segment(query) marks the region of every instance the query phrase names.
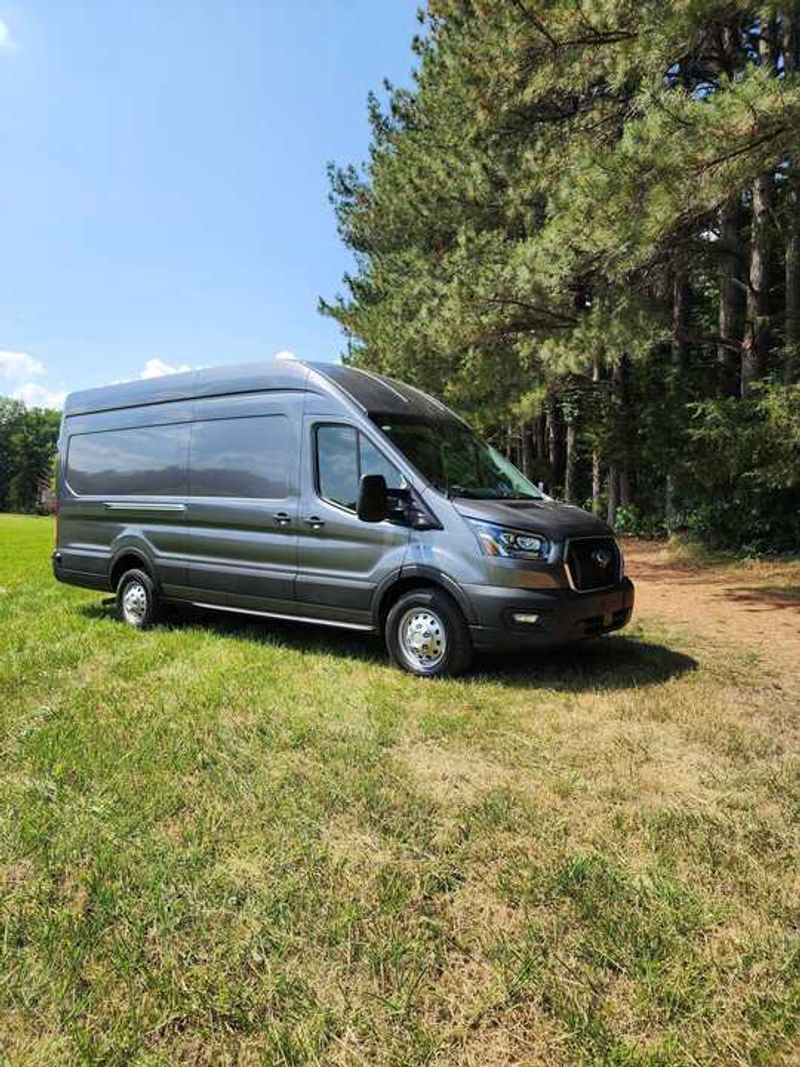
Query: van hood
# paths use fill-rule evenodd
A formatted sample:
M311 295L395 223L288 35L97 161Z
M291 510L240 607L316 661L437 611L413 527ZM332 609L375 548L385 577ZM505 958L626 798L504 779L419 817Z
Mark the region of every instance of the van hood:
M511 528L542 534L552 540L557 540L572 536L613 536L613 531L606 523L579 507L550 500L475 500L464 498L454 498L450 501L462 516L494 523Z

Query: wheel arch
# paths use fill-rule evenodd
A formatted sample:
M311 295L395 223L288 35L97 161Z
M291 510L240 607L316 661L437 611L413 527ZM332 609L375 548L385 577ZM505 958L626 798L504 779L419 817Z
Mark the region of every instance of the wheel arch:
M125 571L135 568L143 569L157 588L158 586L154 567L145 552L138 548L127 545L121 547L113 558L109 568L109 584L112 591L116 591L120 579Z
M474 622L474 616L468 599L457 582L441 572L423 567L406 567L394 574L380 586L376 593L373 612L376 627L382 633L387 616L392 607L403 594L415 589L439 589L449 595L459 608L467 623Z

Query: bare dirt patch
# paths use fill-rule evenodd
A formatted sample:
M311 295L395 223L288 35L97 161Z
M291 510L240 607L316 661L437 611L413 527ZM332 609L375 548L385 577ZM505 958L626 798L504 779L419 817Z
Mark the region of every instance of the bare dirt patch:
M683 624L700 635L756 653L789 691L800 691L800 562L735 561L713 564L682 558L669 545L631 540L624 544L628 571L637 588L637 612L670 623Z

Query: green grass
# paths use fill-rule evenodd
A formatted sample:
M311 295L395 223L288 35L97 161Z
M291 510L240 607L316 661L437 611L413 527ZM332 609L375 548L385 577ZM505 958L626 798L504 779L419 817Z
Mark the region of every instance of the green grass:
M48 520L0 515L0 1049L12 1064L506 1064L667 1065L796 1063L800 1001L796 830L800 792L794 710L757 660L640 622L629 633L569 651L483 665L467 679L429 684L390 668L378 641L215 615L186 616L142 635L122 627L100 607L100 595L57 585L48 572L53 528Z

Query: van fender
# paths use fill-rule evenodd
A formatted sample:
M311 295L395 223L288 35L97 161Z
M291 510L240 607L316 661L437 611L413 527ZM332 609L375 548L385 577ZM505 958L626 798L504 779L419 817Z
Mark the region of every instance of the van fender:
M108 578L109 586L113 589L112 577L119 561L125 557L136 557L151 577L158 584L157 572L154 559L145 540L132 534L121 534L111 545L111 554L108 567Z
M452 596L458 605L468 623L476 623L475 613L469 600L460 584L444 572L423 564L411 563L400 568L385 576L378 585L373 595L372 612L376 628L380 626L383 603L392 588L399 584L412 586L415 579L424 584L440 587Z

